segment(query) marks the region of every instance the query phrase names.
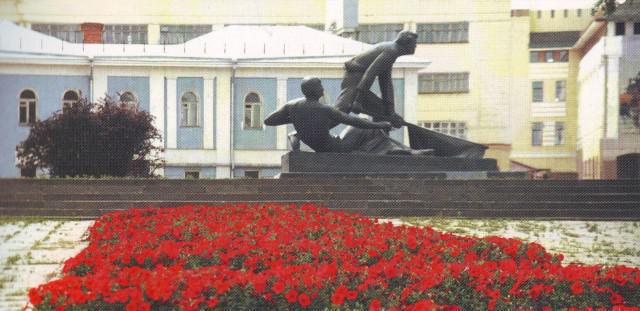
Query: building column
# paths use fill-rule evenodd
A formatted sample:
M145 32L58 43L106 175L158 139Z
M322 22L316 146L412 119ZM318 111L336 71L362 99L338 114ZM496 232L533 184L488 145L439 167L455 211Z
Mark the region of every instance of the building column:
M95 67L93 77L93 92L91 100L93 103L98 102L99 99L103 98L108 91L108 71L104 70L100 70Z
M230 120L231 116L231 105L230 101L231 93L230 75L219 75L216 80L216 120L215 124L216 142L216 157L217 161L216 170L216 178L231 178L230 158L231 130L232 125Z
M205 78L204 81L203 118L204 116L203 133L203 149L215 149L214 142L214 134L215 129L214 116L214 96L215 94L214 85L216 81L214 78Z
M165 100L164 95L164 76L162 72L156 70L152 70L150 74L150 98L149 113L156 118L154 120L154 125L159 132L164 135L165 129L165 113L164 104ZM167 138L164 136L163 140Z
M287 101L287 77L277 77L277 104L276 111L285 105L286 105ZM279 150L287 150L287 126L280 126L276 128L277 134L276 148Z
M418 82L418 75L416 70L411 70L403 69L404 87L404 110L403 117L405 121L416 125L417 119L416 117L417 113ZM408 131L404 131L404 142L409 143Z
M167 127L166 131L167 135L166 139L167 141L167 149L173 149L177 148L177 81L176 77L167 77L167 89L166 112L166 121Z
M160 44L160 25L158 24L149 24L147 27L147 38L148 44Z
M607 107L605 107L606 111L606 121L605 138L618 138L619 101L620 89L619 85L620 67L620 55L608 55L607 74L606 86L607 92L606 97Z

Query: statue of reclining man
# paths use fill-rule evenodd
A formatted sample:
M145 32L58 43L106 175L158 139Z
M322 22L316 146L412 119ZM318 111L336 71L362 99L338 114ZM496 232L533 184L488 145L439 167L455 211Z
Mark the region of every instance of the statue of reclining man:
M384 154L428 154L433 150L413 150L388 136L388 131L392 128L392 124L386 121L376 122L354 116L349 115L337 109L319 102L320 97L324 96L324 89L319 78L315 77L309 77L302 80L301 88L305 98L295 99L267 117L264 122L267 126L274 126L292 123L297 131L297 137L310 147L317 152L362 152ZM330 129L340 123L350 125L338 137L330 135Z

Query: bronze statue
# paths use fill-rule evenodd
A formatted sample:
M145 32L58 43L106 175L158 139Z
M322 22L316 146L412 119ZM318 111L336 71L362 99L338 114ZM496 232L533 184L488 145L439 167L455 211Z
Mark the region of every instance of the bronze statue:
M292 123L296 130L299 138L316 152L361 152L385 154L411 154L416 153L425 154L429 151L414 151L389 137L387 133L392 127L391 123L386 121L374 122L347 114L337 109L319 102L319 98L323 96L324 92L320 79L313 77L309 77L302 80L301 88L305 98L295 99L267 117L264 122L267 126L274 126ZM350 124L338 137L330 135L330 129L336 124Z
M345 63L345 71L340 93L336 101L335 108L320 104L318 100L323 94L323 88L318 78L305 78L301 86L306 98L294 100L269 116L264 123L272 126L293 123L296 130L288 136L293 151L300 150L300 139L317 152L363 152L383 154L408 154L431 155L443 157L482 158L487 147L458 138L433 131L408 123L395 112L392 78L391 74L393 65L397 58L403 55L410 55L415 52L417 35L409 31L401 31L395 41L379 43L369 50L355 56ZM388 134L392 127L398 128L407 126L411 148L390 138ZM350 125L337 137L331 136L328 131L340 123ZM377 76L381 92L381 98L374 94L370 89ZM373 121L351 116L350 112L367 114L372 117Z
M369 50L357 55L345 63L345 71L340 93L336 101L336 108L345 113L366 113L372 110L378 111L380 115L372 116L376 119L384 118L390 121L394 127L399 128L403 125L404 121L395 111L392 77L392 67L397 58L403 55L410 55L415 53L417 38L417 34L409 31L401 31L395 41L379 43ZM374 102L370 101L373 97L378 98L369 91L376 77L378 78L382 99Z

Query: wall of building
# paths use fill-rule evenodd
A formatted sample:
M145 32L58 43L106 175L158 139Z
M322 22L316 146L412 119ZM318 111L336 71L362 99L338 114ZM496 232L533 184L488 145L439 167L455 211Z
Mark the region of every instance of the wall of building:
M580 154L581 164L581 178L599 178L600 142L604 136L605 128L605 99L606 95L605 90L605 66L602 61L602 57L604 53L604 40L601 41L594 45L588 53L581 58L577 80L579 85L578 94L578 114L577 149Z
M37 110L36 115L38 119L46 119L54 113L62 109L62 97L67 90L79 90L84 94L89 94L89 77L85 75L54 75L54 70L49 70L50 75L45 75L45 69L40 75L26 74L11 74L6 72L9 66L0 71L0 113L3 117L0 127L3 136L0 140L0 177L11 177L20 176L19 170L16 166L16 145L28 137L30 127L25 125L19 125L19 98L22 91L29 89L35 92L37 100ZM67 71L77 73L82 71L80 69Z
M176 108L176 121L178 125L177 134L177 148L182 149L203 149L203 129L202 125L204 120L203 116L204 93L204 82L202 77L177 77ZM181 121L184 117L182 109L182 102L181 98L189 91L197 96L199 104L197 106L198 110L197 117L199 126L191 127L182 126ZM208 108L212 108L211 104Z
M591 7L585 7L583 8L567 8L567 17L565 17L565 8L553 9L554 13L553 17L550 9L546 9L538 10L534 9L530 11L531 32L548 32L571 31L584 30L592 20ZM581 10L581 16L578 16L578 10Z
M255 93L259 95L262 104L261 111L261 120L276 110L277 102L277 83L276 79L270 78L235 78L234 94L234 147L238 150L271 150L276 149L277 144L276 131L276 127L269 127L264 125L260 128L248 128L244 126L244 111L245 97L250 93Z
M126 92L131 92L139 102L139 108L146 111L149 111L149 93L149 77L112 76L107 76L108 94L112 99L119 100L119 93L120 95Z

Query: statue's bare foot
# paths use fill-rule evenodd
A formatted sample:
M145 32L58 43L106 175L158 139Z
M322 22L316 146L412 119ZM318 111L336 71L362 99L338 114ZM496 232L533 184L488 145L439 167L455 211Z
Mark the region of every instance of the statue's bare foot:
M292 132L292 133L288 135L288 138L292 151L300 151L300 139L297 133L298 132Z
M388 151L387 150L386 154L391 155L405 155L426 156L432 156L436 153L434 153L434 149L420 149L416 150L408 149L393 149Z
M351 110L354 114L358 114L363 112L364 110L362 106L359 102L355 101L352 105Z
M436 154L435 153L434 149L419 149L415 150L411 150L411 154L414 155L432 156Z
M386 154L391 155L410 155L412 154L412 150L406 149L394 149L387 151Z

